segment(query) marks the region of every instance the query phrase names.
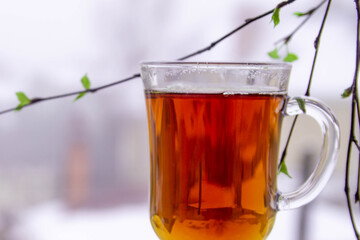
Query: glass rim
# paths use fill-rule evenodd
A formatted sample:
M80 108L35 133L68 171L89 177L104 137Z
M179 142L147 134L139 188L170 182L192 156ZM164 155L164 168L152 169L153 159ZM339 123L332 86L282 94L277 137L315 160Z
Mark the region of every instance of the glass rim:
M292 65L288 63L282 62L229 62L215 61L211 61L207 62L203 61L195 62L197 61L144 61L139 64L145 67L161 67L165 68L184 67L188 67L195 66L198 68L235 68L246 69L250 68L261 69L291 69Z

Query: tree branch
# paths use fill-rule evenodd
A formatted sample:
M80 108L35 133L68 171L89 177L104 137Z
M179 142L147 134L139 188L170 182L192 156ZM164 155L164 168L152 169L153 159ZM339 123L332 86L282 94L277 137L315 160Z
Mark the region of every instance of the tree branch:
M360 235L356 225L356 222L354 217L351 199L350 188L350 174L351 152L352 148L351 147L353 143L358 147L359 146L355 137L355 127L356 129L355 113L357 110L357 122L359 126L360 124L359 99L358 86L358 81L360 58L360 4L358 0L354 0L356 6L357 16L357 29L356 34L357 32L356 43L356 52L355 69L353 81L352 86L352 93L351 116L350 129L348 145L348 149L346 161L345 182L345 189L344 189L346 196L348 209L351 221L355 235L358 240L360 239ZM359 175L360 177L360 152L358 148L359 157L358 162L359 166L358 170L357 189L355 196L355 202L359 201L359 196L360 180Z
M246 22L217 40L213 42L208 46L195 52L185 56L178 59L180 61L184 60L210 50L223 41L246 26L262 18L271 14L277 8L281 8L286 6L296 1L297 0L287 0L289 1L284 1L278 4L276 8L270 10L258 16L244 20ZM128 81L140 77L140 73L136 73L131 76L112 83L108 84L95 88L79 91L62 94L43 98L35 98L31 99L30 103L22 106L22 108L30 106L36 103L42 102L50 100L63 98L89 92L93 93L103 89L111 87ZM1 111L0 110L0 115L11 112L18 109L18 107L15 107Z
M304 12L304 17L306 14L306 17L292 32L285 37L277 41L275 44L282 42L285 44L287 44L292 38L305 24L313 15L327 0L323 0L321 3L316 6L305 13Z
M280 159L278 166L278 170L280 171L282 165L286 158L287 152L288 147L293 133L296 122L298 118L298 116L295 116L294 120L291 126L291 127L286 143Z
M44 102L42 101L47 101L57 99L78 95L82 93L87 93L89 92L94 93L100 90L111 87L115 85L123 83L136 78L140 77L140 75L141 74L137 73L132 76L112 83L95 88L91 88L86 90L72 92L58 95L48 97L40 98L35 98L31 99L29 104L25 105L22 106L22 108L28 107L37 103ZM9 109L1 111L0 114L0 115L3 114L14 111L18 109L18 107L14 107Z
M325 24L328 14L331 4L331 0L327 0L328 2L327 6L322 22L319 32L315 40L315 52L309 79L305 96L309 96L310 95L310 91L312 80L313 74L315 67L319 50L320 41L321 37ZM296 122L297 117L296 117L292 124L290 132L286 142L286 144L282 153L280 161L278 167L280 170L281 165L285 160L287 152L287 149L289 145ZM320 7L323 3L322 3L317 6L318 7L313 8L314 10L313 12Z
M307 89L305 93L305 96L310 96L310 90L312 82L313 76L314 71L317 58L319 50L319 46L322 34L325 24L327 18L331 3L332 0L328 0L327 8L326 9L322 23L317 37L316 38L314 42L315 52L314 59L313 57L313 62L312 66L308 83Z
M260 19L273 13L276 8L280 8L279 9L292 3L296 1L297 0L287 0L289 1L284 1L280 3L274 8L256 17L250 18L245 20L245 23L241 25L237 28L225 35L219 39L213 42L208 46L204 48L187 55L178 59L177 60L181 61L200 54L206 51L208 51L210 50L218 44L232 35L248 25Z
M354 126L356 103L353 97L352 101L351 112L350 134L347 151L346 163L345 182L345 186L344 190L346 195L348 209L353 228L355 234L357 239L359 240L360 235L357 229L352 208L350 190L350 162L351 156L352 146L354 135Z

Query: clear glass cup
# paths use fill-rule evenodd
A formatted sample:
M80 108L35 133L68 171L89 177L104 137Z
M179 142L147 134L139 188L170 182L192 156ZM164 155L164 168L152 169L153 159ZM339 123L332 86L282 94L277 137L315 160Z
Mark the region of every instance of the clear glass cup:
M336 120L329 108L312 97L287 97L287 89L291 65L280 63L213 63L179 62L146 62L141 64L141 73L145 90L149 128L151 172L150 211L152 225L158 237L163 240L188 239L203 240L224 239L241 240L265 239L271 231L277 211L297 208L313 200L325 186L336 164L336 159L339 147L339 128ZM305 114L312 117L319 123L323 137L323 143L319 160L313 172L303 185L293 192L281 193L277 188L278 158L281 124L284 116L291 116Z

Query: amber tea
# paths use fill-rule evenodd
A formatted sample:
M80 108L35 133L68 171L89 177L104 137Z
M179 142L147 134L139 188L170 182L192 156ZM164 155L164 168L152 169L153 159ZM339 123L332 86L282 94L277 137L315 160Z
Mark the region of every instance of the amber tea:
M274 211L269 205L271 199L276 188L276 178L281 117L281 110L284 104L284 95L248 95L153 93L146 93L150 131L151 172L151 221L156 232L161 239L195 239L199 240L222 239L262 239L272 227L274 219Z

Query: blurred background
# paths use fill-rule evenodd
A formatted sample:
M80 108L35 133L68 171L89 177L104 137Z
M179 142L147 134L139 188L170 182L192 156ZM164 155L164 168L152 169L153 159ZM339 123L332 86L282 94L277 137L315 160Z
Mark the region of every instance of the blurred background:
M157 239L151 228L148 213L149 162L146 111L141 79L137 79L84 97L75 103L72 98L45 102L15 113L0 115L0 240L145 239ZM206 46L241 24L248 18L256 16L274 7L279 2L272 0L228 0L224 1L206 0L169 1L165 0L49 0L2 0L0 4L0 111L18 105L15 92L23 91L30 97L44 97L83 89L79 79L85 74L89 75L93 88L139 73L139 62L146 60L174 60ZM347 211L344 190L344 170L350 118L350 100L341 98L342 91L352 83L355 60L356 17L353 0L333 1L333 3L323 35L311 94L325 102L332 108L340 123L342 134L342 146L337 167L328 185L318 198L306 207L292 211L279 213L270 239L321 240L355 239ZM266 53L274 49L274 43L292 31L302 21L292 13L305 12L321 1L300 0L281 10L279 26L274 29L270 16L251 25L220 44L212 50L192 59L194 61L272 61ZM313 120L301 116L289 149L288 167L293 179L279 176L279 188L284 191L294 189L309 175L318 154L321 131ZM314 52L313 42L320 26L325 6L323 6L289 43L289 49L300 57L294 64L289 89L289 95L304 95ZM291 119L284 121L282 147L288 133ZM357 165L353 164L352 186L355 187Z

